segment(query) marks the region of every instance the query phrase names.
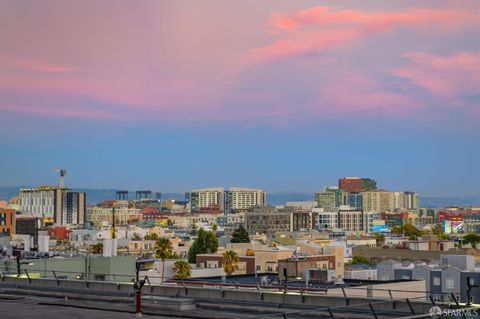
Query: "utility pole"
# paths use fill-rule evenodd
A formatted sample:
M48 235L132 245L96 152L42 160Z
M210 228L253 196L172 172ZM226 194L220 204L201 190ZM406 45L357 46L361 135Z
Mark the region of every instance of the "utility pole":
M117 204L113 203L112 206L112 239L115 239L116 238L115 225L115 205Z

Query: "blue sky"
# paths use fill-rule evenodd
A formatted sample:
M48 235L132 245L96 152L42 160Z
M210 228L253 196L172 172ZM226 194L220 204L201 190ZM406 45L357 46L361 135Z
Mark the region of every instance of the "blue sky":
M87 0L66 4L55 1L7 1L0 12L0 20L6 27L0 29L0 119L0 185L38 185L57 182L55 167L68 168L67 184L73 187L147 189L166 192L183 192L197 187L222 186L260 187L272 192L315 192L345 176L375 177L380 187L393 190L414 190L426 196L477 195L480 124L480 41L480 3L471 1L352 1L272 0L235 2L235 7L223 0L189 1L145 0L140 4L121 0L100 2Z

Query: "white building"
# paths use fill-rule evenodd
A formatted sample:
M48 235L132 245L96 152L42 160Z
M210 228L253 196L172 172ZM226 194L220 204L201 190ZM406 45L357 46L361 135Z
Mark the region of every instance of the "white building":
M286 202L286 204L285 206L303 210L311 210L317 206L317 202L315 201L289 201L291 202Z
M35 217L44 218L49 218L53 219L57 211L61 209L61 197L62 189L55 187L41 187L37 188L25 189L20 189L20 212L34 215Z
M36 217L41 218L43 222L52 222L56 225L83 225L85 221L86 207L86 194L82 192L73 192L68 189L48 186L38 188L24 189L20 189L20 212L33 215Z
M207 208L215 206L218 206L220 210L224 211L225 196L225 192L223 187L217 187L213 188L209 188L199 189L192 190L191 195L191 210L195 211L201 208Z
M377 269L373 269L368 267L350 267L346 269L345 270L345 279L370 280L377 280Z
M338 229L338 212L325 212L323 208L313 208L311 213L317 214L318 222L316 226L318 230L330 229Z
M239 210L246 210L254 206L266 206L266 193L264 190L258 189L232 187L226 194L227 207L228 211Z

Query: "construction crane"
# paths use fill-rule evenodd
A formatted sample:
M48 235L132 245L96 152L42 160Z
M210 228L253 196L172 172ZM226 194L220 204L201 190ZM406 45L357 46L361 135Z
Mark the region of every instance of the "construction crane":
M59 186L60 188L64 188L64 180L66 173L67 175L67 170L63 169L54 169L54 171L60 174L60 182Z

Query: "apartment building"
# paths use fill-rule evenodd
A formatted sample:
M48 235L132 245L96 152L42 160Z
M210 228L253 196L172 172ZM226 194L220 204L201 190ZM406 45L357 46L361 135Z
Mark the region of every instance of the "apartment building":
M69 189L56 187L44 186L44 187L25 189L20 189L20 206L19 211L26 214L30 214L41 219L42 223L53 223L56 225L83 225L85 221L86 209L86 194L82 192L73 192Z
M223 187L215 187L211 188L198 189L192 190L191 195L191 208L192 212L197 211L202 208L207 208L217 205L221 211L224 211L225 196L225 192Z
M245 211L255 206L266 206L266 193L264 190L247 188L232 187L227 191L225 196L226 200L226 207L228 212L232 212Z
M390 211L394 210L394 201L393 192L383 191L371 191L367 192L362 192L363 206L363 210L366 212L374 211L379 212Z
M245 213L246 227L247 231L252 235L257 234L265 234L268 236L273 236L277 233L282 232L305 231L311 230L313 228L316 218L316 214L310 211L298 210L288 207L281 209L277 209L273 207L257 207Z
M134 224L139 221L143 220L143 215L140 209L133 207L128 207L128 205L117 206L113 212L113 208L99 207L91 207L87 208L87 221L92 224L96 227L100 227L103 223L112 224L114 215L116 225L125 225Z
M0 208L0 236L3 235L10 236L14 234L15 234L16 215L16 211L14 209Z

